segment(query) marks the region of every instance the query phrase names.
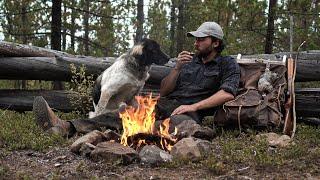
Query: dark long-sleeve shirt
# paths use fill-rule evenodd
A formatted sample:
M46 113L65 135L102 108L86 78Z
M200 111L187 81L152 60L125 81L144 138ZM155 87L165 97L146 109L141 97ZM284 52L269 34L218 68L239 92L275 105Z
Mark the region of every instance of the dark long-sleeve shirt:
M178 77L176 87L171 93L167 95L168 98L172 98L177 100L184 104L192 104L198 102L207 98L222 89L227 92L236 95L239 83L240 77L240 68L235 59L229 56L217 56L214 60L204 64L196 55L190 63L183 65L182 69Z

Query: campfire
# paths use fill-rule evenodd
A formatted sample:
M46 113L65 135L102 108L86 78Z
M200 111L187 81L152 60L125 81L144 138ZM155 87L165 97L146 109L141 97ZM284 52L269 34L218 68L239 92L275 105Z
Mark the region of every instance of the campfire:
M107 162L113 163L119 160L124 164L129 164L135 162L140 162L144 164L155 164L169 162L175 157L180 158L196 159L205 157L211 150L211 144L208 140L214 139L214 131L207 127L202 127L194 121L192 119L183 121L178 124L169 119L169 118L162 121L156 120L155 113L155 107L159 98L160 97L152 97L152 93L146 96L135 96L138 104L136 108L129 106L119 114L123 125L123 134L121 135L112 130L108 129L104 132L96 130L90 132L76 140L71 146L71 152L78 153L84 156L88 156L95 160L99 161L102 159Z
M123 129L123 133L121 137L121 144L125 146L133 147L134 149L138 149L142 147L147 144L152 144L156 145L165 150L170 151L172 147L177 140L174 136L177 132L177 130L175 127L175 132L171 135L169 132L169 125L170 119L168 118L163 121L160 125L159 131L155 126L156 119L155 118L155 106L159 97L152 97L151 93L146 96L136 96L135 98L138 103L137 109L132 106L128 106L124 112L120 113L120 117L122 120Z

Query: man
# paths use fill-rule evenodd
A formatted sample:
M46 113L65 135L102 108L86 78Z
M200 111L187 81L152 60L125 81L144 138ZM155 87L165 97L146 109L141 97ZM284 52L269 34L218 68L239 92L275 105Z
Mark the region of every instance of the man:
M190 52L184 51L178 55L176 65L172 70L169 75L162 80L160 90L161 97L156 106L156 119L161 120L171 116L172 119L177 119L177 122L191 118L201 124L203 117L214 114L217 107L230 100L234 99L240 79L240 68L234 59L228 56L224 57L220 55L224 48L223 37L223 32L220 26L214 22L205 22L195 31L186 33L190 37L195 37L194 47L196 52L193 57ZM46 130L66 136L71 135L76 132L86 133L95 129L99 129L103 127L117 129L121 128L121 123L117 114L104 114L91 119L84 119L68 121L60 120L53 112L46 102L42 97L37 97L34 102L34 110L37 124Z
M186 114L192 117L196 121L200 123L204 116L213 115L218 107L228 101L234 99L239 84L240 76L240 69L236 61L229 56L222 57L221 54L224 48L223 37L224 35L220 25L214 22L204 22L196 31L188 32L186 36L195 37L194 47L195 49L195 53L194 57L189 51L183 51L178 55L176 65L172 70L169 75L162 80L161 84L160 93L163 98L162 102L157 106L172 112L170 116L175 115Z

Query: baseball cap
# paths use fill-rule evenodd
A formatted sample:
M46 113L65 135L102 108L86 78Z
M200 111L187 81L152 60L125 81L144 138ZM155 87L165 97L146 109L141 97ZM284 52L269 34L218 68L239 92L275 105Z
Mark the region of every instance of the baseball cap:
M224 35L222 29L220 25L215 22L203 22L205 23L201 24L199 28L195 31L188 32L187 35L189 38L190 36L197 37L203 37L212 36L217 38L221 40L222 40Z

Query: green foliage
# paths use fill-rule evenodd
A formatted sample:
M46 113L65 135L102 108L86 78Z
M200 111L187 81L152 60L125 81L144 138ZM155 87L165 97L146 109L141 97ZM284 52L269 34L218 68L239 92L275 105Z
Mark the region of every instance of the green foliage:
M87 75L86 73L86 69L84 65L78 68L73 64L72 65L71 63L70 68L72 75L71 84L71 88L70 90L75 92L79 94L81 98L75 98L71 95L70 100L71 104L75 107L80 107L80 109L76 112L80 114L87 113L91 110L92 106L92 102L93 100L91 95L93 86L94 84L94 79L93 75Z
M148 20L146 23L146 28L148 31L147 35L152 39L157 41L165 52L169 52L170 46L172 40L170 40L169 23L167 17L167 13L168 15L167 9L169 8L168 3L169 2L163 1L153 1L155 2L150 2L150 4L148 12L148 17L154 17L152 18L148 18Z
M62 137L58 136L50 135L46 134L35 124L34 120L34 116L30 113L22 114L16 113L12 111L4 111L0 110L0 138L4 143L4 147L10 150L27 149L31 149L39 151L42 151L54 145L61 145L66 141Z
M0 165L0 179L4 178L3 179L5 178L3 177L5 177L9 170L9 168L8 167L4 165Z
M27 89L51 89L52 83L49 81L44 81L32 80L28 80L27 82L26 80L26 85ZM15 86L16 81L12 80L0 80L0 89L13 89L17 88Z
M162 165L162 167L171 168L185 167L198 169L199 168L205 168L214 175L221 175L233 173L238 170L240 174L247 169L254 169L257 171L268 169L271 173L273 169L295 169L307 172L319 173L320 169L317 164L320 157L320 149L319 147L320 141L318 137L320 136L320 131L319 127L314 127L301 124L298 124L297 131L292 144L283 148L277 148L269 146L266 139L259 139L255 136L259 133L255 131L248 131L245 135L244 133L240 134L234 130L219 130L220 133L218 137L212 141L213 145L213 151L209 153L209 156L199 161L191 162L189 160L181 159L174 159L174 161Z
M303 168L313 168L314 161L320 156L318 153L320 151L319 144L320 143L319 139L320 131L319 127L315 127L299 124L297 128L298 129L293 144L285 148L274 148L269 146L266 140L258 140L255 138L256 132L252 132L245 135L238 135L233 131L224 131L218 138L214 140L215 150L210 156L210 157L203 161L206 167L208 167L211 172L218 174L223 169L233 169L239 167L255 167L259 169L272 168L284 166L290 163L292 167L300 168L301 164L301 161L307 161L311 163Z
M14 82L13 81L5 80L0 80L0 89L10 89L14 88Z
M172 47L176 49L193 50L193 38L186 38L184 33L194 30L204 21L216 21L222 26L225 34L225 40L227 45L226 54L255 54L264 53L265 40L267 32L268 6L268 1L254 0L250 1L246 0L228 1L212 0L167 0L163 1L145 1L145 17L144 28L145 36L157 40L162 46L164 50L172 56L176 56L177 52L173 52ZM66 45L64 50L70 53L85 54L84 46L88 43L90 47L89 55L96 56L118 56L124 52L132 45L137 25L136 17L137 9L137 2L132 0L122 1L90 1L89 14L89 26L87 30L89 34L89 40L83 37L85 28L82 22L86 11L84 0L79 1L75 0L69 1L64 0L62 10L63 27L62 31L66 33L62 36ZM4 33L4 40L31 44L42 47L50 47L51 11L51 3L43 1L33 1L29 0L15 1L4 0L0 2L1 16L0 23ZM308 41L302 50L320 49L319 26L320 22L319 11L319 2L307 0L294 0L292 1L278 1L275 15L274 52L289 51L289 22L291 13L294 20L293 30L294 40L293 49L295 50L304 41ZM181 22L181 26L176 26Z

